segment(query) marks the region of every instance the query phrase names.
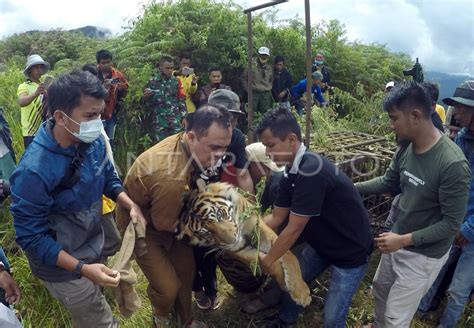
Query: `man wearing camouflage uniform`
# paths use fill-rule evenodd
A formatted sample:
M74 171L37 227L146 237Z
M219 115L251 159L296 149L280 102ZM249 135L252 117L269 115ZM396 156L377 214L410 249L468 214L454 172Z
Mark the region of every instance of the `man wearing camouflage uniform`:
M171 135L178 133L182 130L182 120L186 112L185 97L185 93L180 81L172 75L173 67L173 59L168 56L163 56L159 62L159 71L157 75L150 80L144 91L144 100L148 114L151 118L152 126L152 131L148 131L150 136L155 143L160 141Z

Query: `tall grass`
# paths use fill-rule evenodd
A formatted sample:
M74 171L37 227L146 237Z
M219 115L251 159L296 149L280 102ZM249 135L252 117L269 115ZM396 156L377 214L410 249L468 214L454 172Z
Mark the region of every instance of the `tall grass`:
M19 314L25 327L38 328L60 328L72 326L68 313L47 291L38 279L33 276L24 253L17 246L14 240L15 236L11 216L7 209L8 202L0 213L0 243L6 250L12 265L14 277L19 284L23 295L22 301L15 307ZM313 108L312 117L313 126L311 139L313 148L330 148L325 137L329 131L352 129L363 132L389 135L388 121L381 109L381 94L369 98L365 97L359 98L337 91L332 101L341 105L330 108ZM260 327L262 323L262 316L276 310L271 310L258 315L243 315L238 309L241 302L251 296L237 293L225 281L224 277L219 273L219 293L223 300L223 304L217 311L203 312L194 307L193 311L196 317L206 322L212 327ZM120 114L115 147L115 155L123 176L129 165L138 154L150 146L149 142L143 137L138 113L140 109L134 109ZM19 67L13 66L0 74L0 104L5 106L5 115L12 131L16 153L21 155L23 148L19 116L19 108L16 104L16 87L24 80ZM347 326L354 327L372 320L373 316L372 300L367 288L370 284L378 262L378 254L373 254L368 273L354 299L348 317ZM139 274L138 291L143 301L143 307L129 319L121 317L109 290L105 289L106 296L112 305L114 313L120 318L121 326L126 328L147 327L151 326L151 308L146 293L147 281L136 265ZM319 327L322 323L322 308L329 277L327 273L319 279L322 285L317 285L312 289L313 302L300 318L297 327ZM467 307L459 327L472 327L474 323L473 310ZM414 320L412 327L431 327L439 315L437 313L426 322ZM335 116L333 110L340 112ZM304 120L299 121L304 127ZM348 108L351 110L341 111Z

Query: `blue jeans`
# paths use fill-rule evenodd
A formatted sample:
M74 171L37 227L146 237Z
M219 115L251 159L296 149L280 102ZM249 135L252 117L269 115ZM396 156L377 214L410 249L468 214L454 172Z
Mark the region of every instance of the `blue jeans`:
M113 141L115 132L115 128L117 121L117 113L114 111L111 118L106 120L103 120L104 129L111 142Z
M449 295L449 300L446 307L440 322L441 326L445 328L454 328L456 324L459 320L464 310L465 305L468 301L471 291L474 287L474 243L472 242L463 248L454 274L453 279L448 291Z
M457 261L461 253L461 249L453 245L450 250L449 256L446 262L437 277L435 281L427 293L422 299L418 308L419 311L424 312L428 312L432 301L438 290L451 264Z
M365 275L368 265L367 263L355 268L343 268L337 267L321 257L310 245L306 246L298 257L304 281L310 283L329 267L331 268L331 277L329 289L325 301L323 315L323 323L324 327L337 328L345 328L345 322L352 299ZM279 314L279 318L283 321L290 324L296 322L301 307L296 304L286 291L283 296L282 302Z

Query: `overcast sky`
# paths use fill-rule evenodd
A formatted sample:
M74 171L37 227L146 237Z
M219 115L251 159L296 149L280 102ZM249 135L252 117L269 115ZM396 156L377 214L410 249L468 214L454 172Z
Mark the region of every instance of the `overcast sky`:
M357 40L367 43L375 42L388 45L389 49L408 53L412 58L419 57L425 69L451 73L466 73L474 76L474 0L310 0L312 25L322 20L338 19L345 24L350 40ZM0 0L0 39L12 34L34 29L47 30L54 28L72 29L88 25L92 25L109 29L114 34L121 33L128 20L137 16L146 0ZM293 17L297 14L304 20L304 0L292 0L279 6L279 18ZM236 2L244 6L262 3L267 1L236 0Z

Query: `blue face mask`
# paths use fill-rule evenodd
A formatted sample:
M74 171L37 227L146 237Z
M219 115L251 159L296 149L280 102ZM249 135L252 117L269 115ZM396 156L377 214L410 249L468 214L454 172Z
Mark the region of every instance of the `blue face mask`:
M79 129L79 133L73 132L66 128L66 130L79 140L85 143L91 143L98 138L101 134L103 128L103 124L100 118L84 122L79 123L75 121L63 112L63 114L80 127Z
M319 66L323 65L324 61L320 60L315 60L314 63L315 66Z

